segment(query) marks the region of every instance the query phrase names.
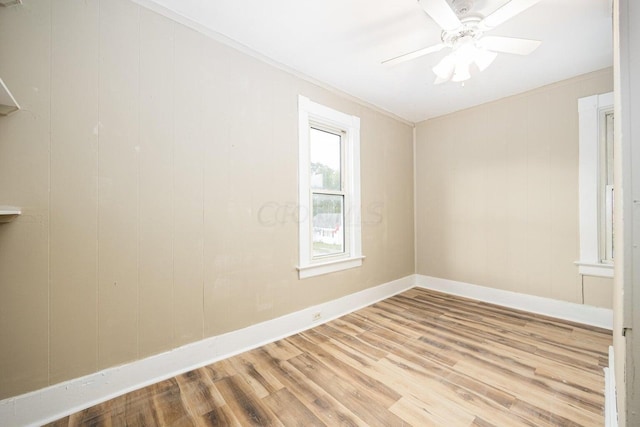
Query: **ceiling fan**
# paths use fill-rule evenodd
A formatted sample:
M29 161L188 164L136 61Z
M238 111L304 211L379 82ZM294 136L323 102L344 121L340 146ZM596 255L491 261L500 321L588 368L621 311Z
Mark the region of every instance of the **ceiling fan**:
M411 60L449 47L452 51L439 62L432 70L436 74L435 85L449 81L462 82L471 78L471 68L474 64L480 72L484 70L493 62L498 53L525 55L530 54L540 45L540 41L527 39L497 36L485 36L484 34L539 2L541 0L511 0L486 17L480 16L471 12L474 0L418 0L425 12L442 28L441 39L440 43L383 61L383 64L392 65Z

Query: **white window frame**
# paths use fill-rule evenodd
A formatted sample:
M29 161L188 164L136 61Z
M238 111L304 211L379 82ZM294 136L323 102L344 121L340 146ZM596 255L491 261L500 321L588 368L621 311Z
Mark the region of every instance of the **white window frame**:
M606 277L613 277L614 270L612 263L604 262L602 254L605 243L602 236L606 234L601 228L606 225L602 218L602 203L606 202L600 193L601 185L601 150L606 134L603 127L605 123L604 118L606 113L613 110L613 92L581 98L578 100L579 120L579 204L580 260L576 261L580 274L584 275Z
M362 254L361 237L360 167L360 120L357 116L349 115L314 102L300 94L298 99L299 121L299 168L298 172L299 188L299 264L297 268L301 279L357 267L361 266L364 258ZM310 150L309 131L312 125L330 129L342 133L344 158L343 162L344 186L344 252L339 254L314 258L312 250L312 205L310 181Z

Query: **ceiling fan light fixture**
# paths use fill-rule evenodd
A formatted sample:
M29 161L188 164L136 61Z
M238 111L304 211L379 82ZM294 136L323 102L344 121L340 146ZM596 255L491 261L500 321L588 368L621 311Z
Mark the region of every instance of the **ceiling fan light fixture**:
M469 64L465 63L458 63L455 67L454 71L451 77L451 81L456 82L463 82L470 79L471 77Z
M432 69L434 73L440 80L446 81L450 80L455 68L456 64L455 59L453 53L451 53L446 56L435 66Z
M448 77L447 79L443 79L437 76L433 83L435 85L437 85L448 82L449 81Z
M475 60L477 48L475 46L473 39L462 39L453 46L453 50L452 55L454 55L457 63L465 63L469 64Z
M485 50L477 46L474 41L471 40L456 44L453 48L453 52L443 58L433 69L437 77L435 84L442 83L446 81L460 82L465 81L471 78L471 74L470 70L471 64L475 64L479 71L483 71L494 61L497 56L495 52Z

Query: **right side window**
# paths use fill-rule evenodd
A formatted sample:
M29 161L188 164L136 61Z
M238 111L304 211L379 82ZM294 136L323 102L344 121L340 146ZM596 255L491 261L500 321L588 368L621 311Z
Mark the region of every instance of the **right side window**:
M614 194L613 177L614 136L613 93L608 93L579 99L579 200L580 226L580 259L577 263L580 274L607 277L613 277L614 242L613 215Z

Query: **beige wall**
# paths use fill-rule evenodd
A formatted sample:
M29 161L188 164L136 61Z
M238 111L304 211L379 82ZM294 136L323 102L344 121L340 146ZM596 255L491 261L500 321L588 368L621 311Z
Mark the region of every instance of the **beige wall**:
M12 223L0 225L0 398L12 396L259 322L409 275L413 273L413 180L412 127L266 64L127 1L25 0L23 6L0 10L0 74L25 110L0 120L0 204L20 206L25 213ZM361 118L361 150L364 265L360 268L300 281L297 277L297 225L292 216L273 224L273 217L259 215L264 204L294 207L297 199L297 94Z
M613 308L613 289L614 283L612 278L589 276L583 276L582 280L584 304L599 307L611 309Z
M611 68L555 84L519 95L423 122L417 125L416 170L417 273L421 274L577 303L582 303L582 279L573 263L578 259L579 248L578 227L578 127L577 98L611 91L613 83ZM611 282L585 277L584 302L605 307L611 307Z

